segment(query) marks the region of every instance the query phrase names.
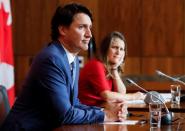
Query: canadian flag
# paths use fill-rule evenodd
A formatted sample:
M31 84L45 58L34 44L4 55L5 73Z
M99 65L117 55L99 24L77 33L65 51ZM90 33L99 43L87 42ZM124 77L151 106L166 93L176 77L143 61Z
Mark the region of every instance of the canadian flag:
M0 85L2 85L6 87L9 100L11 107L13 104L15 99L14 82L14 65L13 58L12 41L12 32L11 28L12 20L10 4L10 0L0 0Z

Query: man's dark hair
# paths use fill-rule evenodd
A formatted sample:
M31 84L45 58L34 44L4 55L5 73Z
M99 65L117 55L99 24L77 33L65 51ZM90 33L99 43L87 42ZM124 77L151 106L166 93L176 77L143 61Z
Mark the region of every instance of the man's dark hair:
M92 15L89 9L82 5L77 3L70 3L72 4L68 4L63 7L59 6L56 10L56 11L52 19L51 24L51 37L53 41L57 40L59 36L59 32L58 27L61 25L68 27L70 26L73 21L75 15L79 13L83 13L88 15L90 18L92 22Z

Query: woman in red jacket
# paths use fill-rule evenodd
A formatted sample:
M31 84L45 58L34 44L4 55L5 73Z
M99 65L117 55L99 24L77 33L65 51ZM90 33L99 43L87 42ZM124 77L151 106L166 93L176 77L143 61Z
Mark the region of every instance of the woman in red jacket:
M122 65L124 65L126 52L126 45L124 36L119 32L114 31L106 36L103 40L100 45L99 54L97 55L95 59L92 59L81 69L79 83L79 98L81 102L87 105L100 106L105 102L124 102L125 100L144 99L145 95L141 92L137 92L132 94L126 94L126 88L120 76L122 72Z

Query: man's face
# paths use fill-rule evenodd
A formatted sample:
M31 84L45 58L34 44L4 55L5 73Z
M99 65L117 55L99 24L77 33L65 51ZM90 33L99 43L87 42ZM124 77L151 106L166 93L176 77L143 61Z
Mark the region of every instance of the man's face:
M68 50L72 53L77 53L81 50L86 50L88 49L88 45L90 40L92 36L91 32L92 22L89 16L83 13L79 13L74 16L73 21L69 27L64 27L64 37L63 41L62 41Z

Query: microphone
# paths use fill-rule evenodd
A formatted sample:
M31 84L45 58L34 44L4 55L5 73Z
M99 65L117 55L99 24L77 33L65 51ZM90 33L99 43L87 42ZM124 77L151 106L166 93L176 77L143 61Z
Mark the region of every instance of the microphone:
M181 80L179 79L184 79L185 77L185 75L181 76L175 78L178 79Z
M149 104L151 102L157 102L153 99L151 98L153 97L157 99L155 100L159 100L164 106L166 111L166 114L161 115L161 123L164 124L171 124L172 122L172 112L169 112L169 111L165 103L164 104L164 99L162 97L158 92L152 91L148 92L148 91L137 84L132 80L128 78L125 80L129 83L134 85L146 93L146 96L144 101Z
M150 92L143 88L137 84L132 80L128 78L129 79L126 79L127 82L136 86L142 90L146 93L146 96L144 100L146 104L147 103L148 104L152 102L158 102L156 100L160 101L163 105L164 104L166 111L169 112L169 111L165 104L164 103L164 99L163 98L158 92L154 91L150 91ZM156 99L151 98L153 97Z
M185 77L183 76L176 78L170 76L165 74L158 70L156 70L157 75L165 77L175 82L178 82L184 85L185 85L185 81L184 83L181 79L180 81L180 78ZM180 99L182 103L184 100L185 102L185 95L181 95Z
M157 75L165 77L175 82L178 82L184 85L185 85L185 82L184 82L177 78L175 78L165 74L158 70L156 70Z

